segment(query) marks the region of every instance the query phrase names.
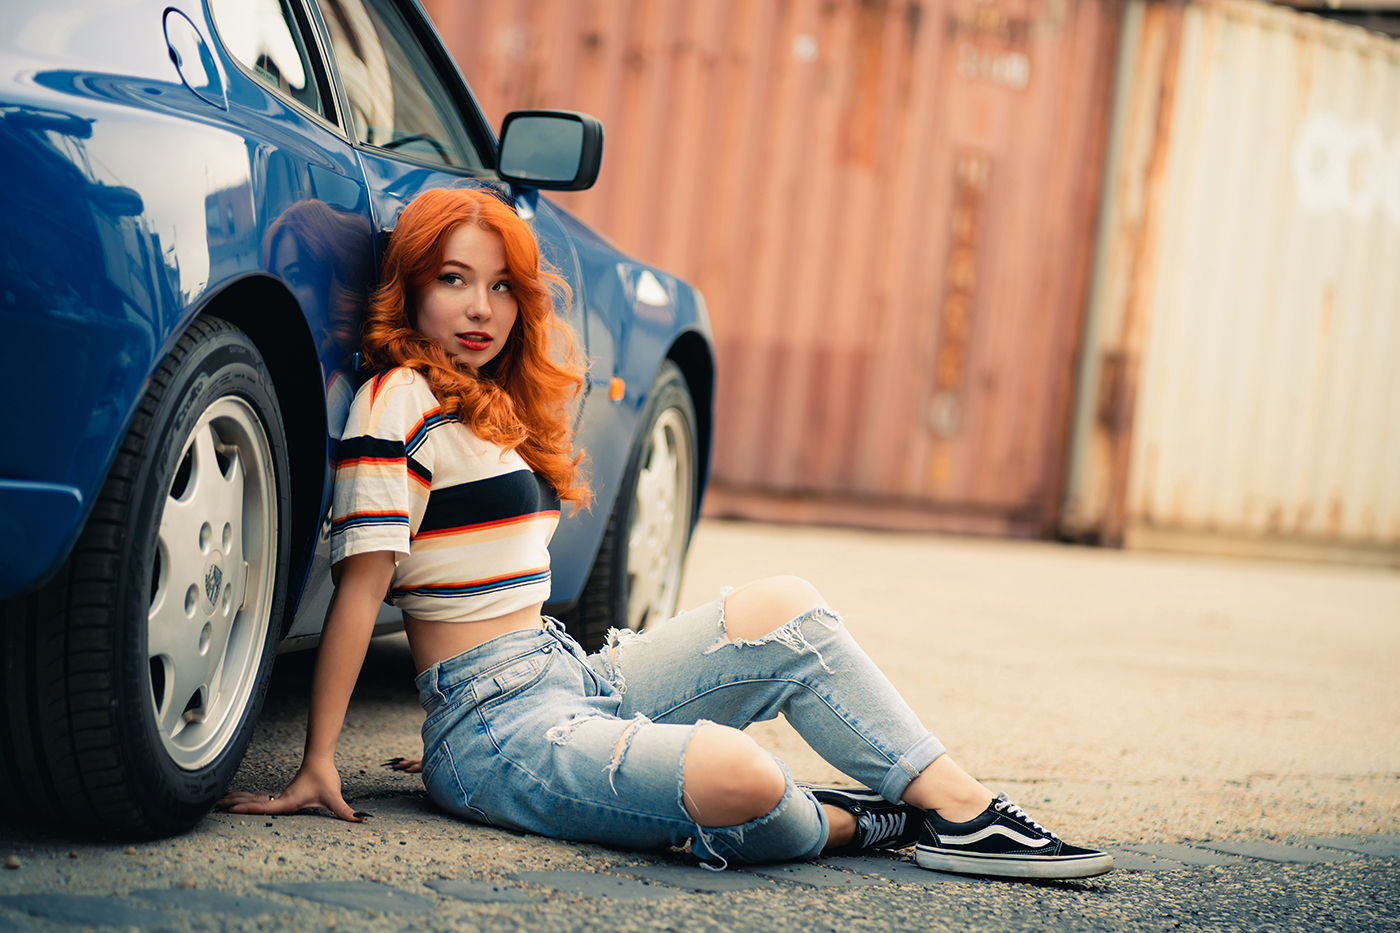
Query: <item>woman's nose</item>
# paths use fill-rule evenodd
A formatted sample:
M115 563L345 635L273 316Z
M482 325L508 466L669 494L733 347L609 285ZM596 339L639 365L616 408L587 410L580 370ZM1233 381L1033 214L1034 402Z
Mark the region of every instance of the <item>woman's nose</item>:
M473 286L468 291L467 316L474 320L482 320L490 315L490 307L488 290L481 286Z

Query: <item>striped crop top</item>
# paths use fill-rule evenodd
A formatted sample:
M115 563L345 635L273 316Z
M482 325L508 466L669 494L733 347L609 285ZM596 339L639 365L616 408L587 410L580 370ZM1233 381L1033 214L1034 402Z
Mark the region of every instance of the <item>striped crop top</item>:
M547 547L559 520L559 499L550 485L531 471L519 454L478 438L465 424L444 415L424 376L400 367L375 376L357 391L336 454L331 539L331 563L360 552L395 551L396 566L386 600L418 619L463 622L491 619L548 599L550 591L550 561Z

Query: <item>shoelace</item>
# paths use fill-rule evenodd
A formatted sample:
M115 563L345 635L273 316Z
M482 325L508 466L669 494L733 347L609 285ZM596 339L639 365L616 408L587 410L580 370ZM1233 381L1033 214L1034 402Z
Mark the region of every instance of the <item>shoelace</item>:
M1045 828L1032 818L1021 808L1004 796L994 802L994 808L1026 824L1042 834L1058 840L1058 836Z
M862 827L865 831L861 846L865 848L878 846L889 840L897 837L904 827L906 816L902 813L890 813L884 814L866 813L867 819Z

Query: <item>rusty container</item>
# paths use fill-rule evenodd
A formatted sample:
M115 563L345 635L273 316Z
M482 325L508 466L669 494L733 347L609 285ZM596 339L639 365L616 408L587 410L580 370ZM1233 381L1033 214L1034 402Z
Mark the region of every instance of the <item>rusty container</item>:
M522 106L566 107L593 112L607 127L603 173L595 189L558 200L630 252L698 284L707 297L717 342L716 442L708 511L713 514L1024 535L1053 532L1062 498L1081 325L1088 291L1121 8L1118 0L529 0L505 4L431 0L426 5L491 120Z
M1069 533L1110 543L1268 555L1400 563L1400 41L1254 0L1201 0L1187 4L1134 1L1125 8L1119 82L1070 473L1061 525Z

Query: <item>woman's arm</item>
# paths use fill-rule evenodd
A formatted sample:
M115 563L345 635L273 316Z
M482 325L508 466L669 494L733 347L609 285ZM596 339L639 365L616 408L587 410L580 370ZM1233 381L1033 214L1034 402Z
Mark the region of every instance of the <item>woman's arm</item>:
M394 554L386 550L348 556L335 567L339 577L328 609L314 671L303 763L288 787L279 795L242 792L226 795L218 805L236 813L281 814L318 806L331 810L339 818L356 822L362 821L344 800L334 757L349 701L363 662L379 607L391 581L394 568Z

